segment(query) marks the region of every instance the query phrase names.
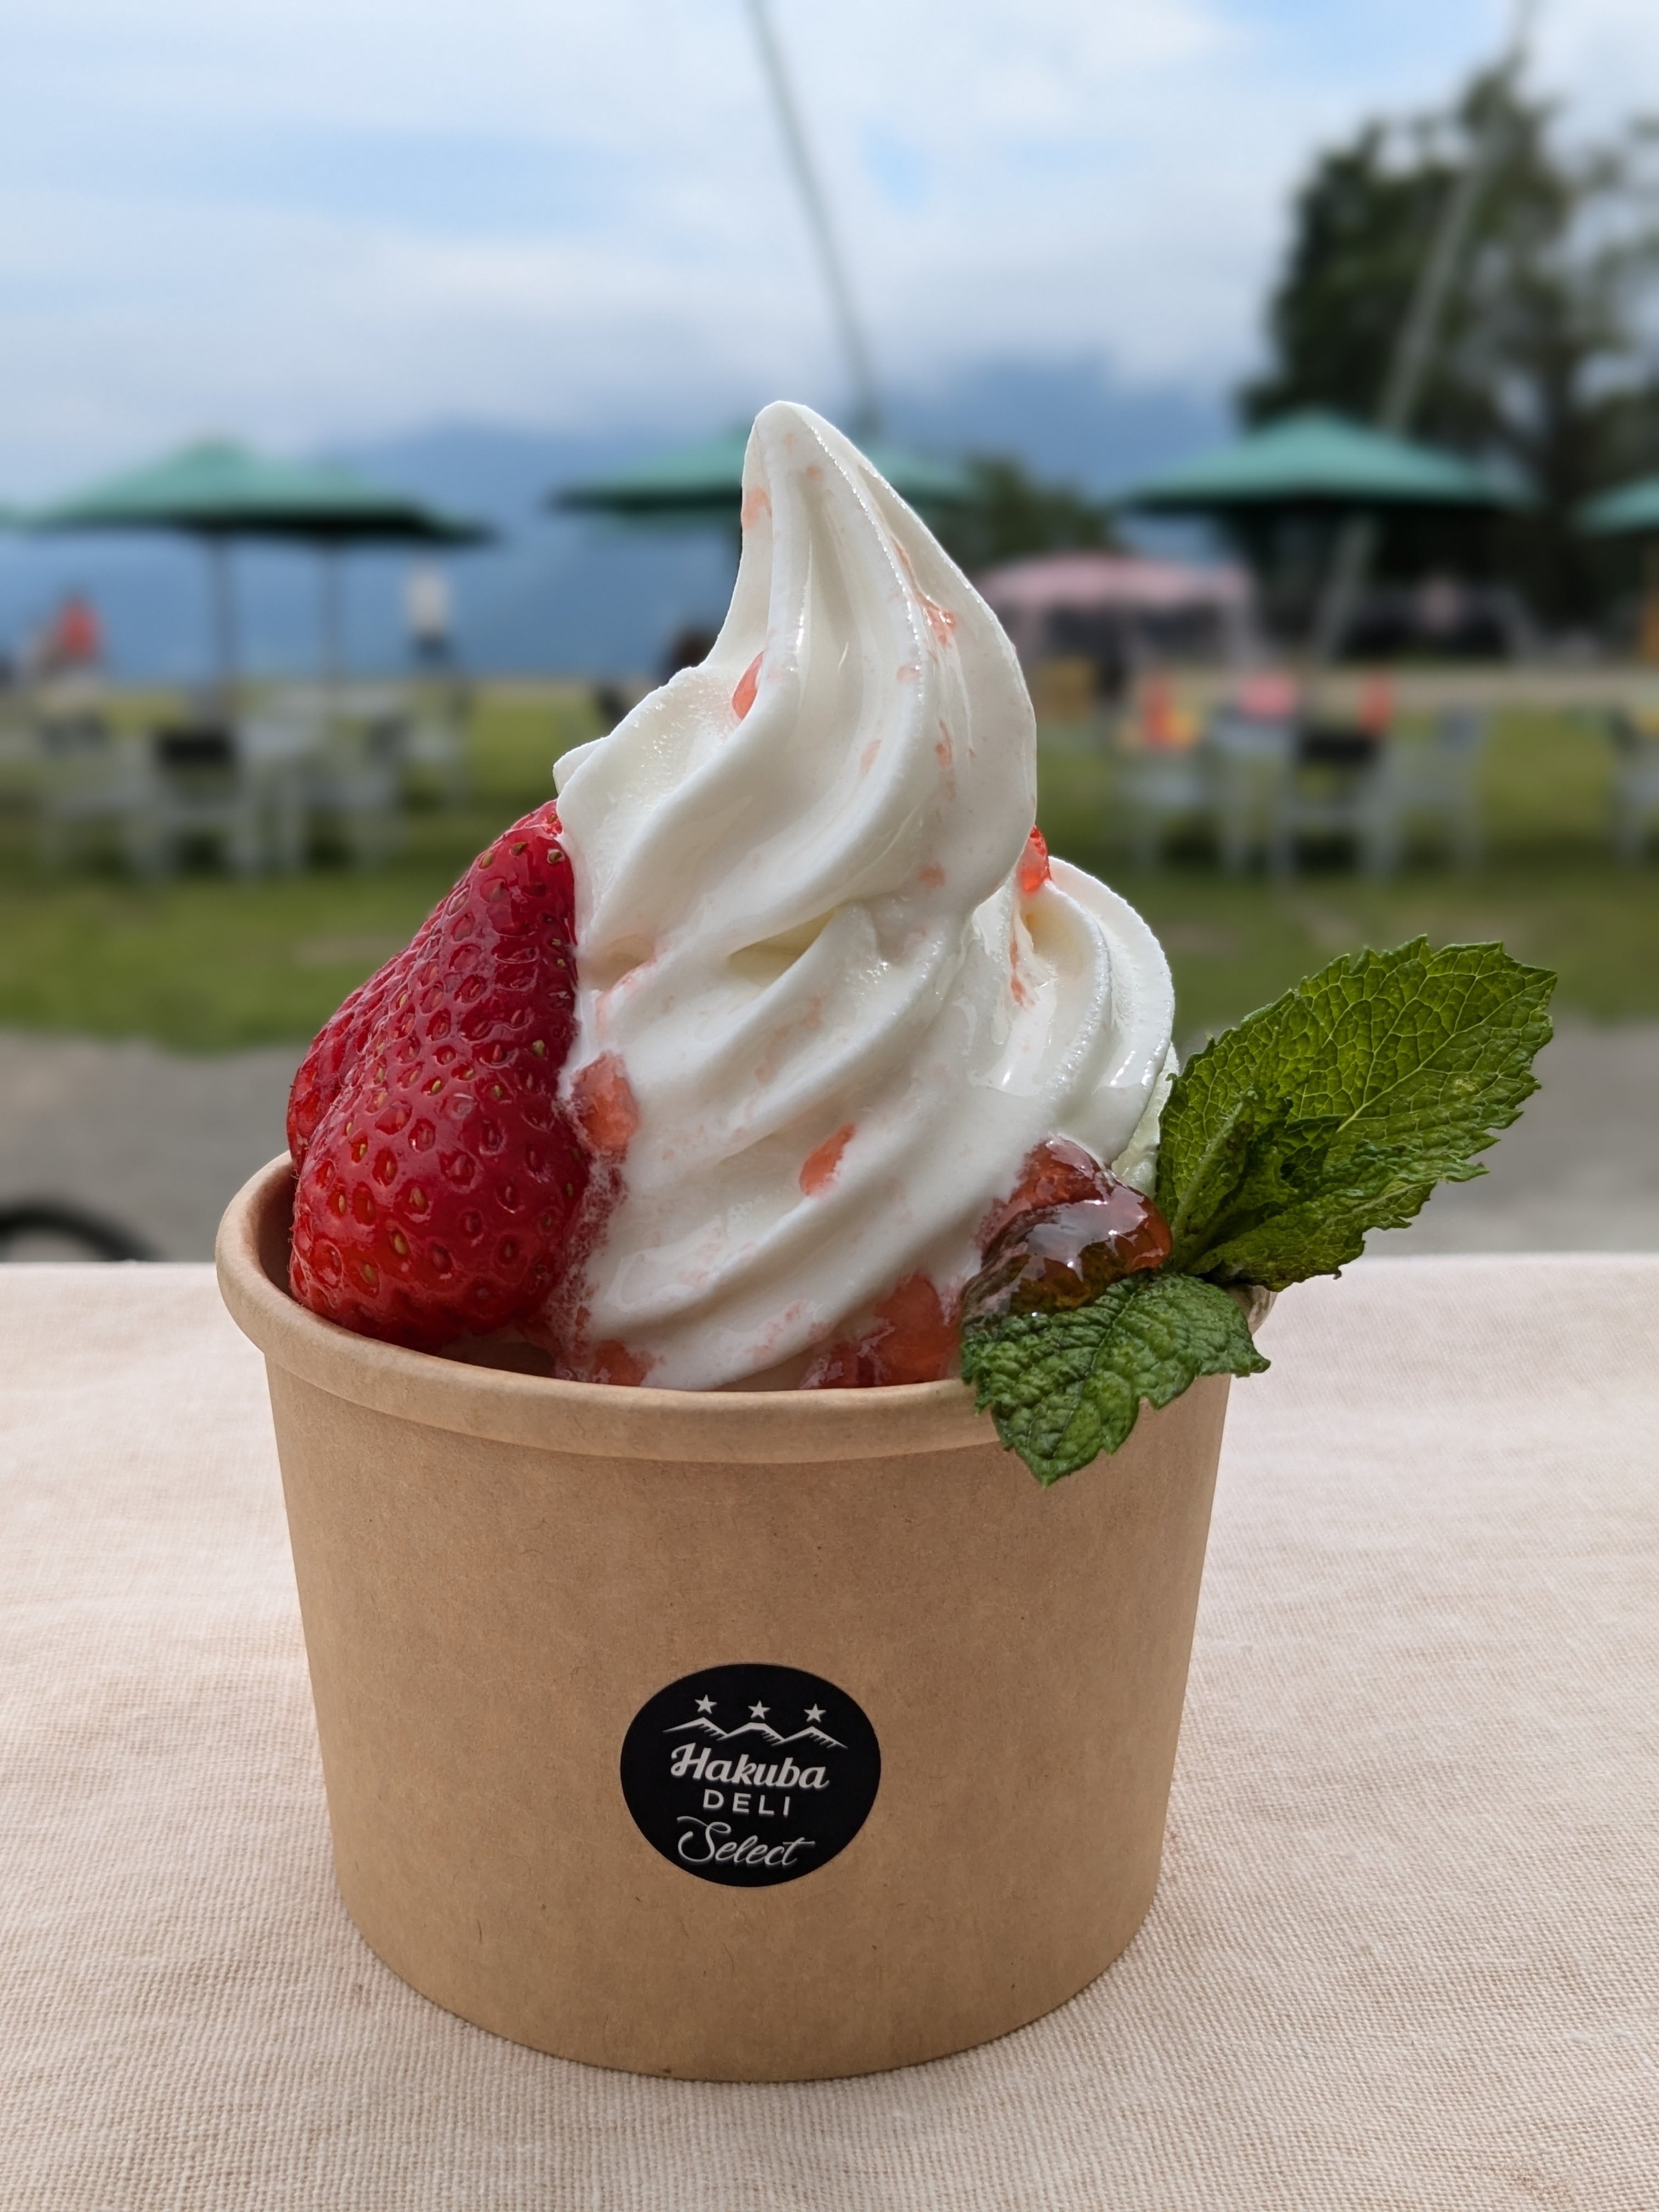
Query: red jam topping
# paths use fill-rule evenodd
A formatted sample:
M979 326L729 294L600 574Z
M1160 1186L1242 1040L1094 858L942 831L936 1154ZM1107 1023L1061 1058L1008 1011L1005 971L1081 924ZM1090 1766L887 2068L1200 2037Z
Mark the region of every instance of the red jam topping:
M1026 897L1033 896L1051 878L1051 866L1046 842L1038 828L1034 827L1030 832L1025 849L1018 866L1018 878L1020 891Z
M606 1052L580 1069L572 1081L570 1103L572 1115L590 1151L602 1157L620 1158L639 1125L639 1110L619 1056Z
M1158 1268L1170 1255L1172 1242L1168 1224L1152 1200L1127 1184L1109 1178L1107 1194L1029 1212L1011 1220L985 1251L986 1265L963 1293L962 1319L964 1323L1018 1311L1062 1310L1080 1305L1131 1273Z
M954 1371L958 1339L953 1315L946 1312L934 1284L922 1274L906 1279L874 1309L873 1324L860 1340L838 1341L820 1353L800 1382L802 1389L863 1388L939 1380Z
M989 1210L980 1227L977 1239L982 1254L1015 1218L1044 1208L1107 1195L1121 1185L1083 1146L1064 1138L1054 1138L1039 1145L1026 1157L1012 1191Z

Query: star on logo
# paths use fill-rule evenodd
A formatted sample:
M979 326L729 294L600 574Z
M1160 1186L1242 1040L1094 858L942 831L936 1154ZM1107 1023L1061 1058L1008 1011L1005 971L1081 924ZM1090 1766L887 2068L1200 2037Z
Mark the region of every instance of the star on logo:
M806 1709L805 1718L809 1723L815 1723L823 1720L824 1709L818 1705L815 1705Z
M763 1720L766 1718L769 1709L763 1704L757 1703L750 1708L751 1717Z
M706 1696L696 1699L696 1708L699 1713L708 1714L712 1712L714 1700Z

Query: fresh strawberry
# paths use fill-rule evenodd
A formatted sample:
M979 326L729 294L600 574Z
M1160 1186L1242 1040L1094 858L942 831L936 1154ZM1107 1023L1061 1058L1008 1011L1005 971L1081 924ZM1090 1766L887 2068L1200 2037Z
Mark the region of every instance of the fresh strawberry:
M447 898L422 927L412 942L348 996L314 1040L295 1075L289 1102L287 1122L288 1148L297 1170L302 1164L313 1134L374 1030L388 999L402 984L416 955L436 928L449 902Z
M497 1328L539 1308L570 1258L569 1236L588 1177L588 1154L557 1098L557 1081L575 1029L574 885L552 805L520 822L478 859L408 948L348 1000L313 1044L295 1082L289 1121L297 1172L290 1280L296 1298L356 1331L422 1348Z

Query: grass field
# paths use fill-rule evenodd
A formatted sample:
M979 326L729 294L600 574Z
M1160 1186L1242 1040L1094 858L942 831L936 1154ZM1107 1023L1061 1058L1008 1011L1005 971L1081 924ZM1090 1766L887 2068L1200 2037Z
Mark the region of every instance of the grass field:
M584 693L551 686L502 688L487 694L473 722L473 795L464 810L414 814L396 863L373 875L322 866L299 878L244 885L206 871L149 889L101 871L44 878L35 866L27 818L0 817L0 1025L150 1039L204 1051L308 1037L347 990L403 943L472 855L497 829L549 796L551 761L593 732ZM1132 870L1113 828L1109 762L1086 749L1045 748L1040 814L1054 848L1104 875L1145 912L1164 941L1176 977L1181 1037L1226 1024L1342 950L1425 933L1437 941L1500 937L1517 956L1560 970L1560 1004L1601 1021L1659 1017L1659 858L1638 871L1617 868L1601 837L1609 763L1601 740L1563 717L1516 715L1500 725L1488 762L1489 864L1467 878L1425 860L1389 885L1368 885L1334 866L1303 875L1292 886L1226 880L1198 853L1152 873Z

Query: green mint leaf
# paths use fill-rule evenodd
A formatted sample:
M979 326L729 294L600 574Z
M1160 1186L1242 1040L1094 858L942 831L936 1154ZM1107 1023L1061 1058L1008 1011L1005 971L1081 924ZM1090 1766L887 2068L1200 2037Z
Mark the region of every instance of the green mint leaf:
M1247 1375L1265 1370L1240 1307L1225 1291L1194 1277L1164 1273L1133 1274L1109 1285L1097 1298L1074 1309L1009 1314L964 1331L962 1375L975 1389L978 1408L990 1411L1004 1445L1018 1453L1045 1488L1121 1445L1135 1425L1142 1400L1162 1408L1204 1374Z
M1408 1169L1370 1153L1347 1161L1308 1195L1260 1219L1231 1223L1231 1231L1201 1257L1203 1278L1218 1281L1258 1284L1275 1291L1320 1273L1334 1273L1361 1255L1370 1231L1407 1225L1431 1194L1435 1181L1416 1179Z
M1438 1182L1485 1173L1472 1158L1514 1121L1536 1086L1530 1063L1551 1034L1547 1006L1554 975L1516 963L1496 944L1431 949L1421 939L1386 953L1366 952L1339 959L1205 1048L1176 1081L1162 1119L1157 1198L1174 1235L1172 1268L1221 1281L1259 1283L1276 1290L1358 1257L1368 1231L1406 1224Z

